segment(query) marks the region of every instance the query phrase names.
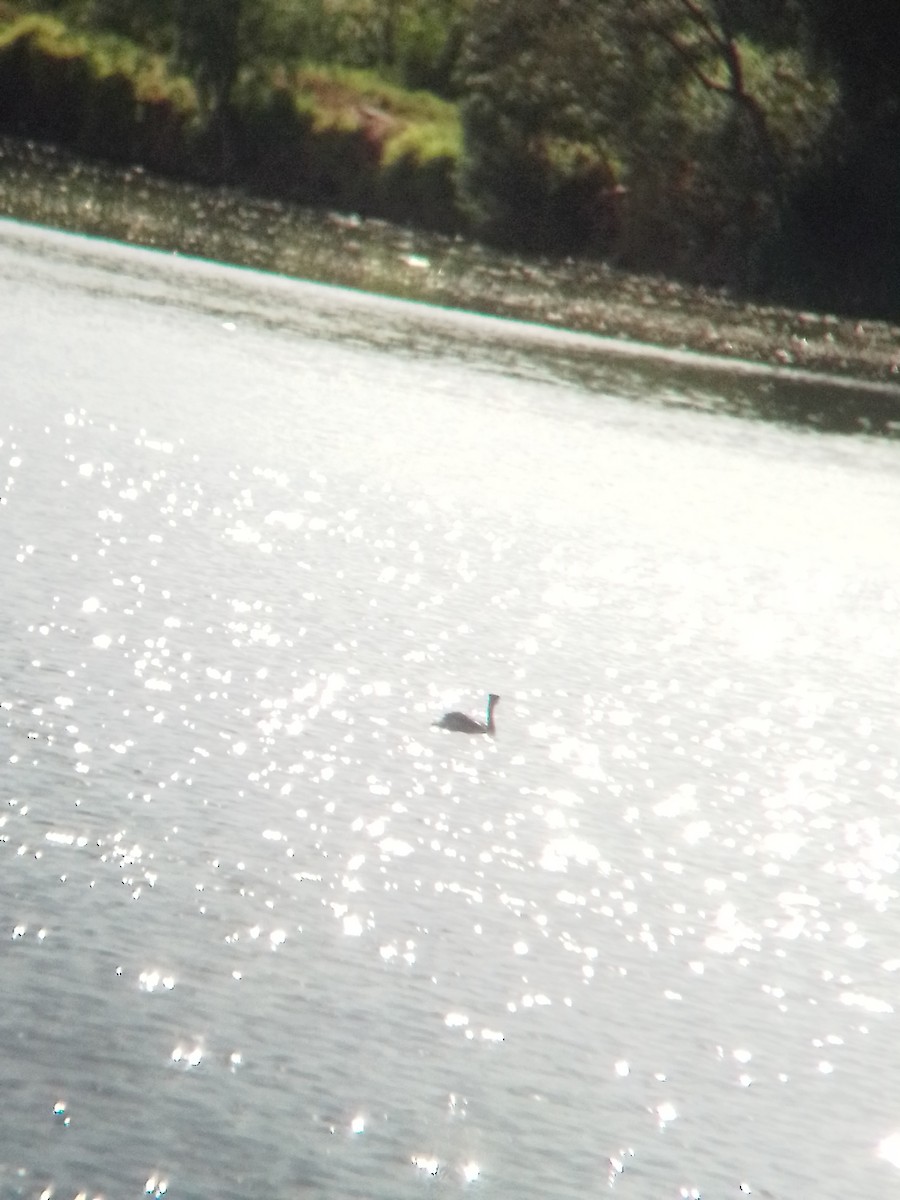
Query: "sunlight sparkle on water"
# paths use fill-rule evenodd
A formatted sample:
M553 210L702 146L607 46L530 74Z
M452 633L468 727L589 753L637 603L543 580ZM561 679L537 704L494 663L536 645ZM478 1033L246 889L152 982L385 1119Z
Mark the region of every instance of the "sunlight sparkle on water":
M153 992L160 986L165 990L170 991L174 989L175 985L175 980L173 975L161 975L159 971L154 970L141 972L139 979L139 985L142 991Z
M896 1131L883 1138L877 1145L876 1152L877 1156L900 1170L900 1131Z
M198 1045L188 1050L179 1043L171 1053L170 1058L172 1063L182 1065L187 1069L198 1066L202 1060L203 1056L203 1048Z
M890 671L898 589L889 556L859 564L829 544L821 502L870 487L893 500L895 462L843 439L794 438L786 427L691 423L608 393L607 363L552 354L533 362L506 347L485 376L459 368L456 344L419 333L430 352L395 355L402 318L354 321L352 348L332 355L330 315L310 339L282 332L316 303L284 304L279 324L254 320L256 280L220 287L210 315L179 303L164 343L182 342L145 399L133 362L117 434L105 381L92 400L103 421L45 385L15 453L15 486L4 499L18 523L3 545L18 601L0 684L9 781L0 839L9 884L7 1049L45 1110L65 1068L71 1107L118 1141L145 1143L146 1194L232 1192L244 1168L260 1196L288 1187L276 1147L291 1146L297 1186L342 1193L392 1191L383 1164L414 1165L405 1187L532 1189L567 1200L603 1187L685 1197L737 1193L741 1156L753 1152L756 1192L781 1195L786 1161L813 1191L860 1164L840 1123L851 1110L884 1162L900 1169L900 1133L883 1129L870 1079L893 1064L897 956L888 919L900 891L896 682ZM496 739L468 739L430 729L443 707L481 713L488 689L504 694ZM77 1162L60 1110L47 1177ZM286 1104L274 1080L312 1081L321 1099ZM133 1060L169 1067L169 1087L148 1090ZM376 1030L365 1054L347 1054L346 1029ZM135 352L166 322L162 304L134 338ZM215 328L217 353L191 356L204 326ZM244 1134L226 1136L238 1084ZM192 381L208 376L215 401L206 411ZM359 342L370 334L392 345L374 359ZM97 1140L97 1171L121 1169ZM641 1129L641 1176L626 1138ZM130 1133L127 1115L145 1107L146 1127ZM55 1055L28 1057L44 1031ZM546 512L571 488L582 502ZM102 1186L123 1196L140 1178ZM94 1029L111 1031L97 1060ZM166 1145L172 1111L184 1128ZM698 1163L710 1178L684 1186ZM877 505L859 509L876 530Z

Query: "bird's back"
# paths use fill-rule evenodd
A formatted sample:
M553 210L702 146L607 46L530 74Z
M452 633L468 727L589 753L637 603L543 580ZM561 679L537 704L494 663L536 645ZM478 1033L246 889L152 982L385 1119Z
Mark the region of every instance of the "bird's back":
M484 724L475 720L463 712L449 712L432 724L437 727L457 732L476 733L484 733L486 728Z

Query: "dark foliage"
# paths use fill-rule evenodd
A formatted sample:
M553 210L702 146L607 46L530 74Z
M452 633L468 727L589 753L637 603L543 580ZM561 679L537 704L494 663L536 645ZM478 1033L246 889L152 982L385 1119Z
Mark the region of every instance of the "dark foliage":
M134 71L62 42L50 47L36 32L0 44L0 128L95 154L207 180L238 182L264 194L345 207L448 230L461 227L460 196L470 225L484 238L518 249L602 257L627 267L843 311L895 317L900 313L900 0L440 0L71 0L0 0L0 21L26 9L56 12L73 28L124 35L190 76L193 103L166 89L139 85ZM426 156L406 148L391 157L358 121L315 122L287 87L273 86L273 64L303 59L377 68L383 77L458 98L464 133L462 156L439 145Z

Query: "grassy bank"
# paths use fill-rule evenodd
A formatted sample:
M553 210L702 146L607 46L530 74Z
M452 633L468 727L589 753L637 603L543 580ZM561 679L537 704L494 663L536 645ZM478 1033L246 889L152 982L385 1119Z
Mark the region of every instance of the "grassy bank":
M0 23L0 133L46 142L83 156L197 182L243 188L257 196L344 209L452 233L465 225L457 200L455 176L461 141L456 107L428 93L404 91L370 72L305 64L259 66L241 76L226 109L209 112L191 79L173 74L165 59L119 37L75 32L50 17L31 15Z
M740 304L722 294L619 272L595 263L518 258L454 237L409 230L377 220L314 211L280 201L258 201L230 191L162 180L141 170L103 168L47 147L0 139L0 213L23 220L380 293L583 331L779 366L840 374L889 385L883 422L900 420L900 327L873 321L863 323L769 306Z

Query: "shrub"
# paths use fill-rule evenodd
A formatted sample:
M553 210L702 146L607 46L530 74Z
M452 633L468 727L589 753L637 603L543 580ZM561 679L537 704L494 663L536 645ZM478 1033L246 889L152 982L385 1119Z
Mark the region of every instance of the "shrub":
M188 81L167 76L161 60L120 39L74 35L56 19L31 15L11 24L0 37L0 120L5 133L44 140L89 155L120 162L142 161L153 169L173 171L185 157L186 134L196 111L196 99Z

